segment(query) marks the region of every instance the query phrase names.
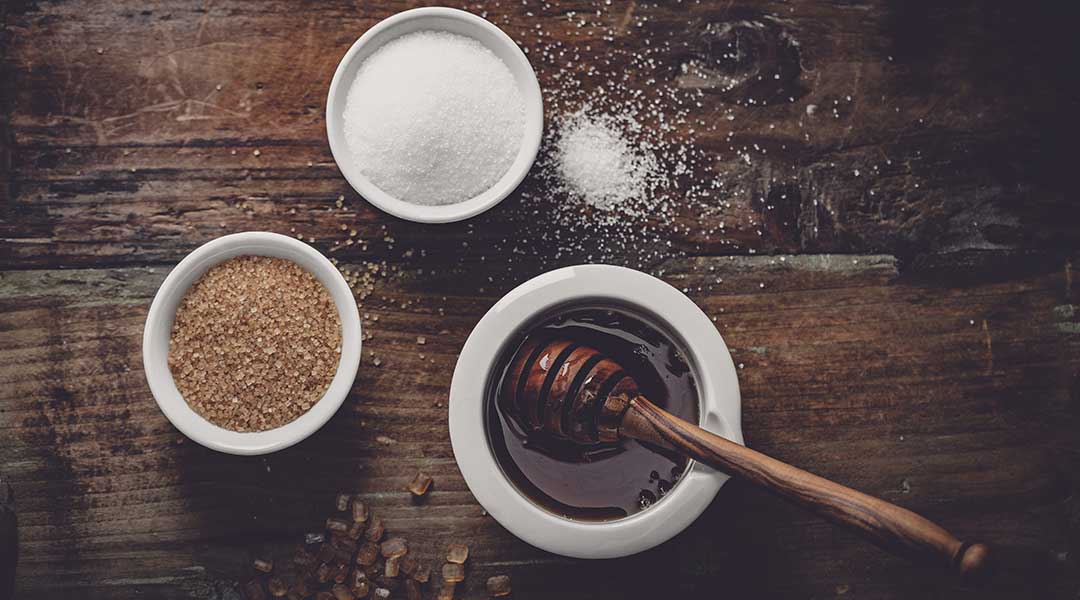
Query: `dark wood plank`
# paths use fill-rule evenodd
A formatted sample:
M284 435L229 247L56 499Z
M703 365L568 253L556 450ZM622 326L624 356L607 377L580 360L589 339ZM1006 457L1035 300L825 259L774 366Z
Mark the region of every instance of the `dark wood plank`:
M722 215L702 220L693 204L679 207L679 217L652 237L690 254L742 251L888 251L904 259L934 251L1025 249L1057 254L1077 244L1077 204L1068 200L1067 134L1053 122L1058 105L1077 102L1064 92L1063 40L1053 34L1064 16L1047 7L983 9L974 3L943 8L932 5L701 3L602 8L598 17L582 2L484 7L488 15L529 48L543 87L557 90L563 77L580 77L586 87L604 85L606 78L582 74L590 64L629 76L628 88L655 88L651 81L704 93L688 116L705 122L695 135L716 164L695 177L722 179ZM10 199L1 234L10 241L5 267L173 262L194 246L226 230L295 228L306 236L333 240L338 221L317 214L342 193L351 201L344 217L367 233L384 225L401 241L422 240L431 250L460 249L462 240L475 239L466 257L500 239L518 240L533 257L550 254L532 213L547 195L531 180L507 205L469 225L426 228L384 219L359 202L334 167L323 137L324 94L337 61L359 33L406 4L311 3L299 10L290 2L198 4L161 2L132 7L107 3L33 5L9 11L5 71L12 136ZM542 51L557 43L580 57L576 69ZM704 77L683 76L683 66L707 66ZM747 56L727 60L728 44L741 44ZM652 67L628 66L634 55L646 52ZM551 111L574 102L550 96ZM722 235L707 235L719 220L726 222ZM570 250L564 262L576 262L584 253ZM609 260L627 261L619 252L608 252Z
M265 547L281 552L326 515L332 495L341 488L361 492L388 522L431 556L452 538L472 541L474 593L482 574L510 570L525 596L599 597L628 563L617 560L590 566L545 555L510 537L477 507L454 466L445 427L445 395L456 354L473 321L495 297L429 297L393 279L380 283L369 345L383 361L378 369L366 360L351 399L325 429L295 448L261 460L222 456L181 440L152 404L139 367L139 334L147 303L164 269L69 270L62 281L50 282L51 272L5 273L3 307L4 454L18 493L24 558L19 568L24 592L85 588L120 598L139 589L177 598L197 585L216 585L243 572L246 560ZM1075 399L1066 395L1080 367L1075 316L1068 316L1065 271L997 284L954 289L903 280L890 256L788 256L681 260L669 265L668 281L687 287L724 333L741 368L745 432L752 447L929 515L963 535L987 540L1001 548L1008 593L1026 590L1028 574L1066 568L1053 557L1067 553L1077 460ZM724 582L748 593L823 594L843 585L873 597L900 597L929 589L956 591L943 575L909 565L738 482L723 491L703 520L671 543L628 564L655 562L674 572L657 581L653 568L623 582L626 591L674 585L688 592ZM427 505L411 506L403 488L417 467L440 474ZM753 561L784 564L786 576L765 581L737 576L741 572L761 572ZM1075 570L1067 578L1043 580L1046 592L1063 592L1077 583ZM98 291L111 283L125 290L109 299ZM396 441L386 447L375 440L380 434ZM414 343L417 333L428 336L422 349ZM564 589L563 577L580 589Z

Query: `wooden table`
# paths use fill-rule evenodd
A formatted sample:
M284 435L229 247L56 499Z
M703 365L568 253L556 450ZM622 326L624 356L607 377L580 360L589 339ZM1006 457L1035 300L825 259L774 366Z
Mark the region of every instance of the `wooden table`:
M685 211L653 232L664 249L641 265L689 294L716 322L740 367L745 436L752 447L927 515L962 536L996 546L999 578L987 591L964 590L937 570L907 563L737 480L725 486L705 514L683 534L654 550L622 560L584 562L546 554L514 538L478 506L456 469L447 434L447 391L458 352L474 323L506 290L547 269L587 261L589 244L604 245L600 232L560 251L542 214L550 199L535 176L500 206L466 223L428 227L389 218L354 194L333 164L323 129L325 92L337 62L358 34L412 2L96 2L4 3L2 49L0 236L0 473L15 491L19 534L17 598L235 598L254 557L287 552L322 521L339 489L360 494L419 554L434 558L453 539L473 547L464 597L480 598L488 575L510 572L518 598L695 597L1074 598L1080 587L1080 310L1076 309L1080 211L1075 195L1073 18L1050 3L822 2L492 2L462 7L487 15L527 48L546 90L564 58L544 59L536 49L557 40L580 54L581 65L609 59L633 87L704 90L694 116L717 128L698 131L696 144L711 157L709 176L726 181L717 216L702 219ZM325 252L343 239L342 224L370 243L333 253L348 268L373 268L365 359L351 396L329 425L295 448L262 458L227 457L184 440L155 407L141 371L141 330L151 297L171 266L199 244L231 231L265 230L299 234ZM425 503L411 503L404 487L418 468L437 476ZM626 67L626 55L650 46L652 69ZM722 235L701 234L718 219L727 223ZM637 265L630 251L603 259Z

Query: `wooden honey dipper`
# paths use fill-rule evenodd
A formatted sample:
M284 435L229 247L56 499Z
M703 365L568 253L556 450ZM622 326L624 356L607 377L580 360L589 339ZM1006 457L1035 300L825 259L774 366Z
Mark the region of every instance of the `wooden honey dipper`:
M833 522L859 532L884 549L912 559L939 564L955 571L967 582L983 581L989 573L990 555L986 545L963 542L938 525L913 512L810 473L723 438L665 412L640 394L637 382L620 365L593 348L566 339L535 337L526 340L512 359L500 396L501 408L526 431L543 434L585 445L630 438L673 450L791 500Z

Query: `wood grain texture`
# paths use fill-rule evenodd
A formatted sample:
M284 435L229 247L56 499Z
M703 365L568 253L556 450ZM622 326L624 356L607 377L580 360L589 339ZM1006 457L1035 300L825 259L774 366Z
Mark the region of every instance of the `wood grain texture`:
M234 598L254 556L287 551L326 516L337 490L357 492L416 551L432 559L452 539L472 542L464 597L480 598L486 576L510 572L517 598L710 597L722 589L734 597L983 598L1070 598L1079 592L1080 317L1075 269L1080 257L1080 209L1072 182L1075 37L1070 3L886 2L514 2L453 4L486 15L527 48L545 90L558 85L559 64L534 50L554 40L641 90L663 85L704 91L694 116L719 127L697 132L713 176L727 182L719 215L703 217L684 205L653 241L660 250L642 261L636 247L605 259L650 271L683 290L715 319L739 367L745 437L751 447L928 516L965 539L977 536L993 545L1004 568L988 592L967 591L935 570L896 559L749 486L732 480L693 527L658 549L619 561L582 562L545 554L515 539L481 511L455 468L446 428L446 395L457 354L473 325L502 293L546 269L586 261L604 233L577 230L581 245L562 247L568 233L545 221L544 189L534 176L497 208L467 223L430 227L390 219L356 197L334 166L322 131L325 92L336 63L358 34L412 2L165 1L113 2L18 0L0 4L0 468L15 492L19 529L18 598ZM331 253L352 268L381 268L362 310L371 333L360 375L342 409L320 432L296 447L263 459L222 456L183 440L156 409L141 373L140 331L151 297L171 266L196 246L223 233L256 229L300 234L325 252L341 240L343 224L369 243ZM437 476L426 503L413 504L405 487L418 467ZM661 47L651 67L629 66L625 55L647 47ZM749 50L738 61L719 61L715 53L733 40ZM711 66L702 77L682 69L693 62ZM578 28L570 11L599 25Z
M991 574L991 553L985 545L961 541L940 526L913 512L787 464L714 434L664 412L640 395L621 405L619 435L673 449L693 459L740 478L751 485L780 496L839 525L860 533L884 549L915 561L935 565L940 569L955 574L964 584L975 585L988 581Z

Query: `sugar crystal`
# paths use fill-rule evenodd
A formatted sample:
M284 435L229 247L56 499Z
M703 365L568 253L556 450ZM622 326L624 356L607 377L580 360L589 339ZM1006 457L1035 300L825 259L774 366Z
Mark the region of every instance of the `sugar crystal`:
M393 197L419 205L445 205L469 200L490 188L507 172L519 152L525 129L525 102L509 67L490 50L475 39L447 32L417 31L388 42L363 61L349 90L344 115L345 137L354 161L368 180Z
M341 325L336 306L325 287L312 274L290 260L260 256L237 256L212 267L188 289L176 312L170 339L168 363L178 390L190 406L204 418L224 428L240 432L261 431L286 425L308 411L322 396L336 372L340 357L336 350L341 345Z

